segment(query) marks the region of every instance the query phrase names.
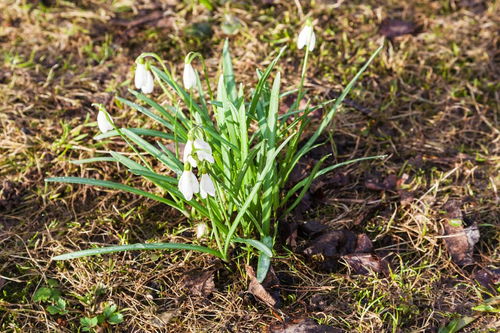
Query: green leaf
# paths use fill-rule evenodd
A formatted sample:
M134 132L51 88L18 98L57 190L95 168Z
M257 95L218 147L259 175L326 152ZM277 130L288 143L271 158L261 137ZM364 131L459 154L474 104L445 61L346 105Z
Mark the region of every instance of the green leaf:
M56 289L46 287L42 287L37 290L33 296L33 301L38 302L52 300L56 301L61 295L60 291Z
M98 319L97 317L93 317L89 318L90 317L85 317L80 319L80 323L83 327L90 328L96 327L98 323Z
M235 77L232 64L231 56L229 50L229 42L227 38L224 43L223 50L222 60L223 68L224 81L227 93L230 100L232 102L236 101L236 88Z
M270 266L271 260L271 256L262 251L259 255L258 261L256 278L259 283L262 283L266 277ZM273 247L273 238L270 236L264 236L262 240L262 243L266 245L268 248L272 249Z
M180 206L176 203L172 201L167 199L145 191L137 189L133 187L118 183L108 181L93 179L77 177L56 177L54 178L48 178L44 180L47 182L58 182L76 184L88 185L97 186L119 190L143 196L166 204L180 211L188 217L188 213Z
M183 142L187 141L187 129L184 122L183 123L184 117L175 117L171 114L163 107L147 96L139 92L133 90L129 90L134 96L150 105L168 120L168 122L173 125L171 129L176 136L182 138ZM176 116L181 114L175 111ZM181 124L177 121L180 120Z
M97 248L78 251L72 252L57 256L52 258L52 260L66 260L89 256L105 254L124 251L147 250L189 250L207 253L223 259L221 254L217 251L206 247L191 244L173 243L136 243L138 244L121 245Z
M371 56L368 60L357 73L344 89L341 94L336 100L334 104L330 110L326 115L320 125L302 148L296 153L288 167L284 180L288 179L288 177L295 166L302 156L309 152L311 148L319 137L330 123L337 111L340 105L353 87L359 78L364 72L378 54L383 48L382 44Z
M151 144L134 133L126 129L122 129L122 133L128 138L140 147L156 158L176 173L181 175L182 170L178 168L178 164L163 152L155 147Z
M477 311L495 313L500 313L500 309L498 308L493 307L492 305L482 304L477 306L476 306L472 308L473 310Z
M52 315L58 314L60 310L58 307L52 305L48 305L46 309L48 313L49 312Z
M258 177L256 182L248 196L239 211L237 215L232 223L230 228L228 232L224 247L224 253L227 254L228 249L229 245L238 226L242 219L245 215L247 210L252 202L257 196L260 189L263 181L266 175L270 170L275 161L275 159L279 153L294 136L293 133L284 141L268 159L265 166L262 170Z
M111 315L117 310L117 306L114 304L113 304L105 307L103 311L103 315L107 318Z
M55 304L56 305L51 305L46 308L49 313L53 315L55 314L59 314L62 315L67 313L68 312L66 309L66 302L64 299L60 298L58 298Z
M71 160L70 163L78 165L83 164L85 164L97 162L115 162L116 160L112 157L97 157L93 158L77 160Z
M438 333L455 333L459 331L477 319L479 317L474 317L464 316L464 317L456 319L452 321L446 326L439 329Z
M114 325L119 324L123 322L123 315L120 313L118 312L114 312L107 320L107 322L112 325Z
M161 138L171 140L173 141L176 140L180 142L187 142L179 136L174 136L174 135L155 130L140 128L128 128L126 129L138 135L148 136ZM100 140L111 137L120 136L119 132L117 130L113 130L105 133L100 134L94 137L95 140Z
M247 239L237 238L236 237L231 240L234 242L243 243L252 246L261 251L266 255L270 257L272 257L272 252L270 248L263 243L259 241L251 239Z

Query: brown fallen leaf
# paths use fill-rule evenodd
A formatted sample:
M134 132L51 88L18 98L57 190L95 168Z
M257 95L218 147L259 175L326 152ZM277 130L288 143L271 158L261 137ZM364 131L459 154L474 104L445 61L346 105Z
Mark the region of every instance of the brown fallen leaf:
M135 18L133 19L124 19L116 18L111 20L111 24L114 24L118 26L122 26L130 29L131 28L145 24L150 22L159 20L164 17L164 13L160 10L158 10L148 13L142 13Z
M270 333L339 333L343 332L343 330L330 326L317 324L313 319L307 318L305 319L297 319L287 323L282 323L274 325L268 328Z
M278 225L278 234L281 241L281 242L285 244L293 249L295 249L297 245L297 241L298 223L294 221L280 221Z
M183 287L187 289L189 293L194 296L200 296L204 297L208 296L213 293L215 289L214 276L214 271L212 270L205 271L199 270L194 270L187 273L184 277L182 282Z
M384 259L374 254L366 253L362 254L351 254L343 256L342 257L353 270L355 274L362 274L364 275L370 272L380 273L385 276L389 276L389 266L388 262Z
M332 231L327 231L312 239L308 244L308 247L302 252L319 263L319 269L330 272L340 269L339 260L343 255L360 255L373 251L373 245L367 234L355 234L354 232L347 230L336 230ZM366 273L362 269L364 261L358 262L355 272ZM382 270L376 269L371 269L377 272L382 272ZM367 260L365 257L361 259Z
M484 268L474 273L474 278L478 283L491 292L495 292L495 285L499 284L500 282L500 269L492 269L492 270L485 268Z
M273 292L273 296L270 292L269 293L263 285L265 283L276 283L279 285L279 282L271 267L263 284L259 283L256 278L255 273L252 267L247 265L246 270L247 276L249 277L250 281L248 289L248 292L254 296L259 300L265 304L273 308L279 307L279 293L277 299L275 294L277 293ZM270 281L267 281L270 274L275 276L271 277ZM275 285L273 289L279 286Z
M397 19L389 19L389 18L382 21L379 27L379 33L384 36L391 39L397 37L410 34L415 34L418 32L419 28L414 22Z
M315 236L316 235L326 230L327 228L326 226L318 221L313 220L311 221L307 221L299 225L299 230L302 236L309 237Z
M356 243L356 247L354 251L356 253L367 253L372 251L373 250L373 246L372 242L366 234L358 234L357 236Z
M381 177L377 175L369 175L365 181L365 187L368 189L376 191L395 191L397 188L400 181L396 175L391 174L386 177L382 180L380 179Z
M346 230L334 230L325 232L314 238L309 242L309 245L304 251L305 254L310 256L320 254L329 257L351 253L353 253L356 247L356 243L357 237L353 232Z
M464 221L460 202L456 200L449 200L444 207L447 213L447 217L444 223L444 228L446 237L444 239L448 250L454 262L461 266L472 264L474 262L473 257L473 253L474 245L479 241L480 235L477 225L474 223L468 227L464 227Z

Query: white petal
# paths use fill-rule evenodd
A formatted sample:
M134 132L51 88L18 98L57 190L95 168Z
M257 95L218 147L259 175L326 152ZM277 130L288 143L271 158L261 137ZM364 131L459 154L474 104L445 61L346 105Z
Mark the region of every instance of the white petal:
M146 77L147 70L146 69L144 64L137 64L135 72L135 76L134 80L135 86L137 89L141 89L143 87Z
M192 156L193 145L193 141L189 140L188 140L184 148L183 157L183 161L184 163L188 162L193 167L197 167L197 163L195 159Z
M315 33L312 31L310 32L312 33L308 46L309 51L313 51L314 47L315 47L316 41Z
M97 123L99 128L102 133L105 133L114 129L113 125L107 118L105 113L99 110L97 118Z
M154 80L153 76L150 71L147 71L146 69L146 74L143 86L142 87L142 92L145 94L149 94L153 92L154 86Z
M193 191L193 193L199 193L199 184L198 180L195 175L191 172L190 173L189 178L190 176L191 187Z
M215 197L215 188L213 182L208 174L202 174L200 182L200 193L202 197L202 198L206 198L208 194L214 197Z
M308 49L311 51L314 47L315 40L314 33L312 26L306 24L299 34L297 42L297 46L300 50L301 49L306 45L308 45ZM311 49L311 41L313 45Z
M309 32L309 28L307 25L300 31L297 42L297 47L300 49L302 49L307 43L308 36Z
M188 63L189 64L185 64L183 75L183 82L185 89L190 89L195 87L196 85L196 74L192 65Z
M185 198L185 199L189 201L191 200L193 196L193 192L190 185L187 173L186 172L188 171L184 171L179 180L178 187L181 192Z
M204 223L199 223L196 227L196 237L199 239L203 237L207 231L207 225Z
M195 175L190 171L184 171L180 177L178 185L179 189L184 196L188 201L192 200L193 196L194 193L198 193L199 191L199 185Z
M198 159L201 161L205 160L211 163L214 163L214 159L212 154L212 150L209 144L203 140L201 139L196 139L194 142L194 146L196 150L197 156L198 154Z

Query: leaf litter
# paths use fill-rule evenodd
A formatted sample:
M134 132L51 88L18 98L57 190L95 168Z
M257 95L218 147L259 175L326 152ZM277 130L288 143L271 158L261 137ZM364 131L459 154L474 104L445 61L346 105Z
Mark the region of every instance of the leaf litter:
M462 205L460 201L456 200L450 200L445 204L444 208L447 214L444 223L445 238L444 239L449 253L452 259L457 265L464 266L469 265L474 263L473 255L474 249L474 245L480 240L480 235L478 227L475 222L466 227L465 224L465 220L461 208Z

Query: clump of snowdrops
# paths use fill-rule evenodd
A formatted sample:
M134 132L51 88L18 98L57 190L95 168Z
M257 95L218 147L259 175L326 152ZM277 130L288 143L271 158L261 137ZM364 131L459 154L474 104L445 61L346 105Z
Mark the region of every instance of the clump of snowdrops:
M357 159L322 168L322 163L328 156L323 157L307 177L284 193L284 188L294 167L303 156L319 145L317 141L334 116L347 93L381 48L379 48L359 71L338 98L314 106L298 107L305 94L304 86L310 53L315 50L316 40L313 26L309 20L298 35L297 47L304 52L299 88L285 92L281 92L281 74L273 71L285 47L263 72L257 70L258 83L251 90L236 82L227 40L224 45L221 60L221 72L214 90L210 82L203 57L198 53L189 53L185 58L182 86L175 78L158 55L145 52L137 58L134 83L137 90L130 90L136 101L118 98L119 102L143 114L164 127L165 131L142 128L119 128L102 105L98 105L97 124L102 133L95 138L99 140L120 137L132 148L133 158L112 150L109 155L75 162L82 163L101 161L119 162L134 174L145 178L158 186L158 193L152 193L123 184L102 180L74 177L50 178L46 181L94 185L133 193L158 201L176 209L197 224L196 231L198 238L209 233L203 245L199 239L190 244L170 243L150 243L123 245L89 249L56 256L55 261L128 250L165 249L202 251L228 261L235 248L246 250L248 260L258 254L257 278L262 281L268 271L277 229L278 218L286 216L302 199L314 179L342 165L365 159ZM319 125L306 140L304 135L310 122L309 114L320 107L328 110ZM285 114L278 114L280 100L289 95L296 96L295 101ZM152 166L151 159L155 159L170 171L160 173ZM155 84L163 90L163 101L154 99ZM201 78L193 65L201 65L202 72ZM165 142L172 142L174 149L166 147Z

